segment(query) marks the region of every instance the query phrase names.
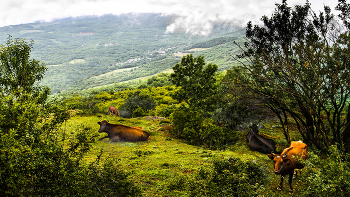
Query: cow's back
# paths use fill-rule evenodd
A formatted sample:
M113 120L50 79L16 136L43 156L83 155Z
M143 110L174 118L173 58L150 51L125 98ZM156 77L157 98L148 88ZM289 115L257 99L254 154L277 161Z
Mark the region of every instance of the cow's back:
M117 135L123 139L124 139L127 141L135 142L138 141L144 141L148 139L149 135L149 133L143 130L138 127L130 127L123 125L116 125L113 129L113 135Z
M281 155L283 155L287 153L287 157L289 158L293 158L293 156L300 157L300 159L304 159L304 160L308 158L307 151L307 145L301 141L292 141L289 148L285 149L282 153Z
M247 134L246 138L246 142L248 143L252 150L260 152L265 154L273 152L277 151L276 150L275 144L273 140L264 138L258 134L254 133L251 129Z

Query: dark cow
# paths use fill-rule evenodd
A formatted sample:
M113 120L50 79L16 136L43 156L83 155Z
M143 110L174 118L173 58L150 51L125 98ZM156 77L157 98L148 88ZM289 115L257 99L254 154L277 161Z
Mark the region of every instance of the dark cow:
M251 128L246 137L246 141L249 145L252 150L260 152L266 154L274 152L276 152L276 148L275 143L273 140L264 138L258 134L258 126L255 124L253 124L249 127Z
M280 174L281 176L281 181L279 186L278 189L281 190L283 185L283 179L285 175L289 175L289 180L290 192L293 192L292 183L292 179L294 172L295 169L301 169L305 166L301 163L300 164L300 159L304 160L308 158L307 151L307 145L301 141L294 141L290 144L289 148L284 149L282 153L280 154L268 154L269 158L274 161L274 170L275 174Z
M112 114L116 114L114 115L119 116L119 114L117 108L116 108L112 106L110 106L108 110L108 113L112 115Z
M119 124L111 124L104 120L104 121L97 123L101 126L98 132L106 132L108 135L99 139L100 140L104 139L105 138L109 138L112 142L127 141L132 142L143 141L147 140L149 136L149 133L143 130L139 127L131 127Z

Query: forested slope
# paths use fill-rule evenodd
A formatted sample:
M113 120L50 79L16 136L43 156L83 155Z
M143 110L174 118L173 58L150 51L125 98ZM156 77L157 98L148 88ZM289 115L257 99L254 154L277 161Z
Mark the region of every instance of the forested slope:
M210 36L206 37L192 36L181 32L173 33L166 33L166 28L175 16L163 16L159 14L130 14L115 15L108 15L97 17L92 16L86 17L61 19L53 22L25 24L0 28L0 42L4 43L10 34L15 38L24 38L28 40L34 40L34 46L31 57L46 63L48 69L40 85L48 85L53 93L72 90L77 90L126 81L143 77L148 77L171 68L180 59L172 54L195 48L212 47L211 54L215 54L215 58L208 57L208 61L220 61L221 54L225 54L234 47L232 40L242 37L245 32L238 28L217 25ZM226 69L233 65L227 65L226 57L221 61L226 63L218 63L219 68Z

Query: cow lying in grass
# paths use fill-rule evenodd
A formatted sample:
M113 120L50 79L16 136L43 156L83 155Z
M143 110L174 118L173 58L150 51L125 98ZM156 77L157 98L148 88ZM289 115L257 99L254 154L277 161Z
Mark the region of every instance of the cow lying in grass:
M264 137L259 135L258 132L258 125L254 124L253 124L249 127L251 128L246 137L246 141L252 150L260 152L266 154L274 152L276 152L276 148L275 143L273 140L264 138Z
M108 135L99 139L100 140L107 138L114 142L126 141L131 142L144 141L148 139L149 135L149 133L143 130L139 127L131 127L119 124L111 124L104 120L104 121L97 123L101 126L98 132L106 132Z

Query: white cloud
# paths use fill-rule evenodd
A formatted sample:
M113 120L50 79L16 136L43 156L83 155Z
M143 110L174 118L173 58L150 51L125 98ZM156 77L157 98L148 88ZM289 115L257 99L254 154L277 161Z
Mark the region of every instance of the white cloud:
M171 24L167 28L166 32L183 31L193 34L202 35L206 35L210 33L215 22L227 23L237 25L245 26L248 21L253 21L255 24L259 22L260 18L264 15L270 16L275 7L275 1L267 0L173 0L2 0L0 8L0 26L29 23L37 21L50 21L56 19L68 17L74 17L86 15L92 15L117 14L134 12L139 13L150 13L177 14L179 17ZM324 3L319 0L310 0L313 9L316 10L322 9ZM305 0L288 0L290 6L297 4L305 4ZM337 3L335 0L326 0L326 4L334 8Z

